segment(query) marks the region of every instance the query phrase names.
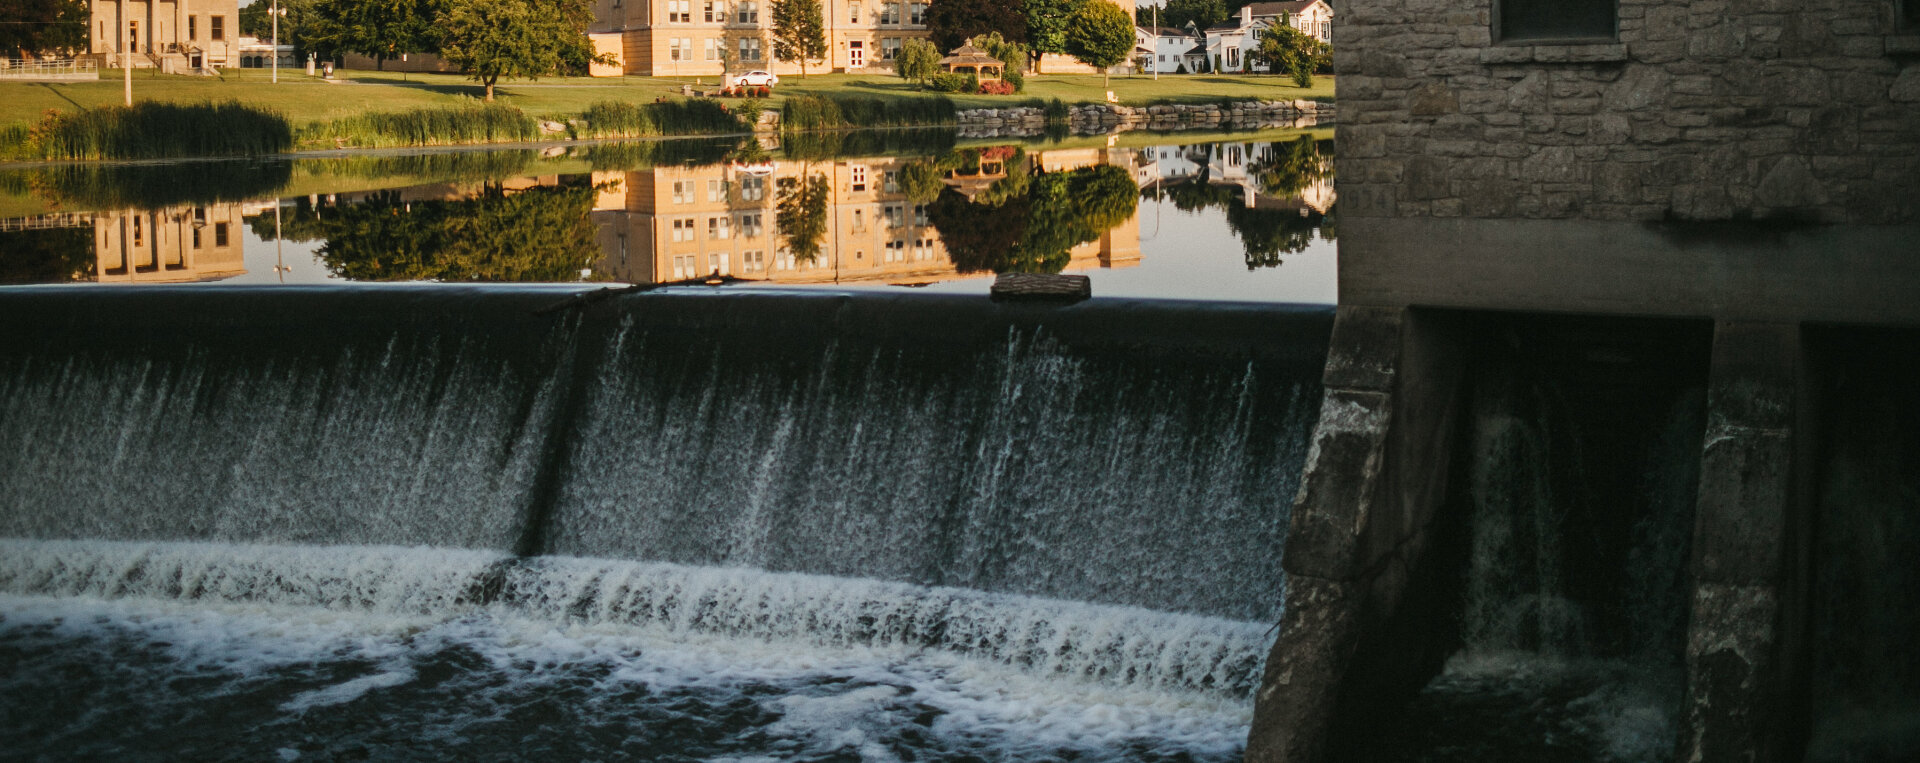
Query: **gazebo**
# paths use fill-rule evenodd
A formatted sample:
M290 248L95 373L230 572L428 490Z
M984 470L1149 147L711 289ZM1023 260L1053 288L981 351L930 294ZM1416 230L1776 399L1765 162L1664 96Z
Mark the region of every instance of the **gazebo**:
M957 48L939 62L947 72L972 74L982 81L1002 80L1006 63L969 43Z

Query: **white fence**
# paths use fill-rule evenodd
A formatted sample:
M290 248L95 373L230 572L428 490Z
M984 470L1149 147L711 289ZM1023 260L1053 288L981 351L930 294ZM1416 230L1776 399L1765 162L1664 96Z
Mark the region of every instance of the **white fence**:
M98 80L97 68L93 61L68 59L56 60L34 60L0 59L0 80L35 81Z

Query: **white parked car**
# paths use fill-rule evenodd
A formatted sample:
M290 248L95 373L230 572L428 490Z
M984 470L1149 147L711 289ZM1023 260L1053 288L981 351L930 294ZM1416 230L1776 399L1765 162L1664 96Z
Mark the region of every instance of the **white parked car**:
M766 71L755 70L747 72L736 76L731 79L730 86L735 87L749 86L756 87L772 87L777 85L779 81L778 76Z

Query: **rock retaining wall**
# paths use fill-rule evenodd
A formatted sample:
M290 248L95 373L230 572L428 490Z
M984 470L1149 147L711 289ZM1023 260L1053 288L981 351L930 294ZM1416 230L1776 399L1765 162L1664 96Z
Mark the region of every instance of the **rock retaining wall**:
M1207 104L1174 104L1138 107L1107 104L1088 104L1070 107L1066 126L1075 134L1098 134L1139 130L1170 131L1231 128L1236 129L1295 128L1332 124L1335 112L1333 104L1303 100L1286 101L1253 101ZM992 137L1042 134L1049 127L1046 110L1035 107L1012 107L1004 109L978 109L959 112L958 117L962 137Z

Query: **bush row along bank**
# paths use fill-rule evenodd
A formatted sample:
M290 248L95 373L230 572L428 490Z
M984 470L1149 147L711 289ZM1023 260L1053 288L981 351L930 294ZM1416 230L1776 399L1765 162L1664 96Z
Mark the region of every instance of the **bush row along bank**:
M1082 120L1087 109L1110 109L1106 105L1073 107L1060 100L1032 100L1004 109L962 111L947 97L892 99L870 97L801 95L788 98L776 114L762 114L769 106L755 98L731 104L709 99L665 99L654 103L600 102L564 122L540 120L514 107L497 103L362 114L294 129L283 114L234 102L190 105L149 102L130 107L102 107L74 113L50 112L37 124L0 126L0 160L113 160L278 154L297 149L416 147L540 141L544 139L635 138L737 133L778 123L786 131L967 125L977 126L1001 119L1059 125Z

